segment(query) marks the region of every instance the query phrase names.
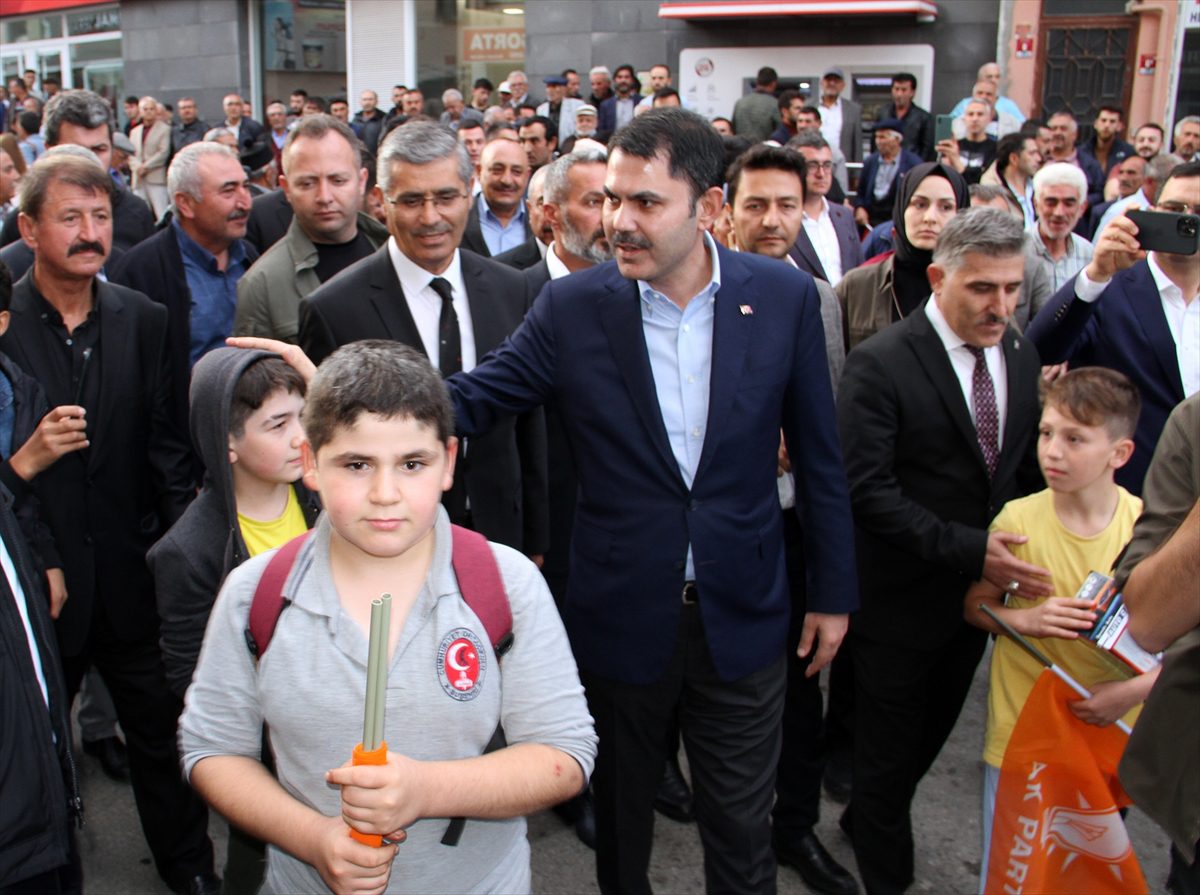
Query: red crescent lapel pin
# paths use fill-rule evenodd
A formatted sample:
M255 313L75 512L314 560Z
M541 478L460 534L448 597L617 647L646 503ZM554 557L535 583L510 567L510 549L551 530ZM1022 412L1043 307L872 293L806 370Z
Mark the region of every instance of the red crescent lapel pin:
M754 313L753 309L750 305L744 304L739 305L739 310L742 316L750 316Z

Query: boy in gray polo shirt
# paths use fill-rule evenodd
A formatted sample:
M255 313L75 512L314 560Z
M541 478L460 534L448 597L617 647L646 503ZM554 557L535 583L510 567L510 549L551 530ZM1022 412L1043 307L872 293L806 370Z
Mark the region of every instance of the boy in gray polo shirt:
M283 589L290 601L259 664L247 649L244 633L255 588L272 553L255 557L230 574L216 602L179 729L184 769L194 787L229 821L269 843L265 892L312 892L350 888L373 892L513 892L530 890L529 852L523 816L581 792L592 768L597 742L566 636L549 594L535 566L509 547L491 545L512 611L514 643L500 664L479 619L462 598L451 564L450 526L439 497L451 485L457 448L450 405L439 376L419 353L392 342L368 341L346 345L325 361L312 382L305 411L304 483L320 493L326 511L299 553ZM347 758L361 737L370 601L385 591L392 595L386 723L387 765L351 768ZM261 726L269 729L278 780L260 763ZM396 843L372 849L349 838L346 824ZM450 818L469 818L456 847L441 843ZM482 755L498 723L509 745ZM452 645L465 638L472 647L468 661Z

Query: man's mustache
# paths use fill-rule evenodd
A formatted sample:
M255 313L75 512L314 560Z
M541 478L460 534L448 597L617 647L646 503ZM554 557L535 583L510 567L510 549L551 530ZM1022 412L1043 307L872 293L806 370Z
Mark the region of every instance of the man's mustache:
M227 216L227 221L234 221L248 218L249 210L241 209L236 209Z
M642 236L632 233L617 233L612 238L611 243L614 248L621 247L641 249L648 249L653 246L648 239Z
M101 243L93 241L79 241L68 248L68 257L84 252L94 252L101 255L107 255L107 251Z

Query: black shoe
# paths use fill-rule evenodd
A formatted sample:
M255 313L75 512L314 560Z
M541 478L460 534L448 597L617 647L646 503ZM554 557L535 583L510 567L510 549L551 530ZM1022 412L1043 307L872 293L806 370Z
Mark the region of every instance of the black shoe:
M682 823L689 823L694 820L692 795L689 785L683 776L677 758L671 758L666 763L665 770L654 801L655 810L667 817Z
M774 844L774 850L779 864L794 867L808 886L816 891L830 895L856 895L859 886L853 876L829 854L814 833L810 831L803 836L786 842L777 840Z
M851 796L852 780L852 755L847 752L835 752L828 756L823 777L823 785L825 792L832 800L844 804L848 802Z
M129 777L129 766L126 745L115 735L95 741L83 741L82 746L85 753L98 759L102 769L109 778L119 782L127 781Z
M179 895L220 895L222 880L210 871L190 877L173 890Z

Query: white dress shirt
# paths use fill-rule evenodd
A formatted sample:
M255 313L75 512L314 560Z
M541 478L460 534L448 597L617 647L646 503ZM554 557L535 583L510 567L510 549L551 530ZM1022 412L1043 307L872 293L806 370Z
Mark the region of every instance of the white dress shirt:
M402 253L393 237L389 237L388 244L389 255L403 291L405 300L415 323L430 363L436 370L440 365L440 351L439 334L442 300L430 284L437 275L449 282L452 288L452 302L459 324L462 354L462 369L469 372L476 364L476 349L470 309L461 269L460 253L456 250L448 268L440 274L434 275L420 267Z
M552 242L550 246L544 255L551 281L570 275L571 271L567 268L565 264L557 255L555 249L556 243Z
M822 210L816 218L812 218L804 211L802 218L802 226L813 246L830 285L835 287L843 276L839 241L829 211L828 201L822 197Z
M1181 289L1168 278L1156 261L1156 253L1152 252L1147 257L1148 266L1158 289L1163 310L1169 330L1175 343L1177 359L1185 396L1189 397L1200 390L1200 296L1185 304ZM1096 302L1110 283L1096 283L1087 278L1085 269L1080 271L1075 283L1075 295L1081 300L1089 303Z
M974 403L973 390L973 381L976 359L964 340L954 332L940 310L935 296L926 303L926 313L933 327L944 345L961 389L972 420L977 425L977 410ZM998 446L1002 450L1007 412L1007 385L1006 364L1002 347L998 344L984 349L984 356L993 384L998 417Z

